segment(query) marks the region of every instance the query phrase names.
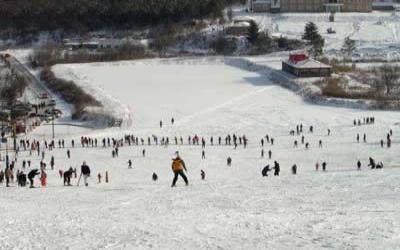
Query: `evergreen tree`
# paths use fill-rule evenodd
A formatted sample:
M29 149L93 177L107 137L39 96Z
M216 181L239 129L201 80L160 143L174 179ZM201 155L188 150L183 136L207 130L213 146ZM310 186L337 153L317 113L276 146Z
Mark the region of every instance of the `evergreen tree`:
M314 56L321 56L323 53L323 48L325 44L325 40L319 35L311 41L312 47L311 51Z
M269 32L260 32L256 41L254 44L254 46L252 49L251 54L259 54L266 53L270 52L272 44L272 40L268 33Z
M288 39L282 36L281 36L277 39L278 47L281 48L286 49L288 46Z
M350 39L350 37L346 37L341 50L345 57L351 57L352 54L356 48L356 44L355 40Z
M259 33L259 28L256 22L252 20L250 23L249 29L248 32L248 38L249 42L253 44L254 43L257 41Z
M302 38L305 40L309 41L310 45L312 46L311 51L311 53L315 56L319 56L323 54L323 48L325 44L325 40L323 38L319 33L318 28L313 22L308 22L305 27L305 31Z
M319 36L320 36L319 34L318 27L312 22L308 22L305 27L305 30L302 39L309 41L313 41L315 39Z

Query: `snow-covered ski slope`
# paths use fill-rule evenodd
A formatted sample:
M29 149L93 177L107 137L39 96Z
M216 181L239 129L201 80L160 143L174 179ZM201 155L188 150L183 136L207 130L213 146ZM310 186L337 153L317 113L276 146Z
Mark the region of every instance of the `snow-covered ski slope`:
M130 62L72 65L59 65L54 68L57 76L73 80L96 96L113 112L120 112L132 118L122 129L92 130L55 128L69 143L72 138L79 142L79 136L121 136L125 133L132 133L139 137L166 136L180 136L187 142L187 136L196 134L207 137L206 159L201 161L201 146L143 146L121 147L118 159L111 158L111 148L71 148L72 159L67 159L65 148L46 153L46 163L53 154L57 163L54 171L48 170L49 183L47 188L1 188L0 203L0 249L324 249L398 249L400 241L399 193L400 189L399 130L400 113L358 110L307 104L293 92L271 84L265 75L226 65L221 59L192 59L146 60ZM85 160L93 169L90 187L63 187L57 171L71 166L78 167ZM177 149L187 164L190 186L185 188L180 179L177 188L172 189L171 157ZM244 134L249 138L249 148L209 145L209 136L224 136L229 133ZM261 177L261 168L275 160L280 163L282 170L280 177ZM310 143L310 149L306 150L298 137L289 136L289 130L303 122L305 141ZM265 152L272 151L272 159L261 159L260 139L267 134L275 139L274 145L265 144ZM391 127L393 131L393 144L390 149L380 148L379 140L384 138ZM369 155L385 164L384 170L369 170L366 166ZM374 116L376 120L375 125L352 126L353 119ZM27 137L50 138L51 127L42 127ZM21 166L22 159L31 159L36 168L41 158L21 151L17 167ZM96 184L96 177L99 172L104 176L106 169L110 176L110 184ZM328 172L314 171L316 161L328 163ZM356 133L367 133L367 143L356 143ZM290 173L290 167L296 163L299 169L296 177ZM355 171L358 158L363 162L362 171ZM200 181L200 169L206 171L206 181ZM232 167L225 166L228 155L233 158ZM160 177L156 183L150 180L154 171ZM130 158L133 162L133 169L128 169L127 162ZM308 125L314 125L314 133L308 133ZM295 139L299 140L299 148L292 147ZM176 121L173 127L169 121L172 116ZM141 156L142 148L146 148L146 157ZM158 128L161 118L164 123L163 129ZM318 140L323 140L323 148L318 147ZM327 137L328 127L333 132Z

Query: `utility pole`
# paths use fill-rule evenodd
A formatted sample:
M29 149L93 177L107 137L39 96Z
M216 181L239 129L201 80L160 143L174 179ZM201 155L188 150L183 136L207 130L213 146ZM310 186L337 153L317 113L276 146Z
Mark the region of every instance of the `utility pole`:
M16 137L17 132L16 134L17 130L16 132L16 123L14 120L14 123L12 125L13 145L14 151L17 152L17 148Z
M54 113L54 106L52 109L52 137L53 141L55 138L55 134L54 121L55 118Z
M1 133L1 143L5 143L6 145L6 166L8 169L9 165L9 161L8 150L8 141L6 137L5 138L5 133L3 130Z
M6 146L6 166L7 170L9 166L9 162L8 147L8 142L7 138L5 138Z

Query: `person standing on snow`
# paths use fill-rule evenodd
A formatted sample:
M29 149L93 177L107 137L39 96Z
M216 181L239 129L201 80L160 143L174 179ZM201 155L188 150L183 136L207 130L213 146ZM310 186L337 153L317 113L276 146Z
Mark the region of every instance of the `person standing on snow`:
M360 161L361 160L358 160L357 165L357 169L360 170L361 170L361 165L362 165Z
M41 185L42 187L46 187L47 183L47 174L43 168L41 171L40 182L41 180Z
M88 186L88 184L87 180L90 176L90 169L88 165L87 165L85 161L84 161L81 167L81 174L83 177L85 186Z
M280 166L278 162L276 161L274 161L274 176L279 176L280 170Z
M13 174L11 169L9 168L11 167L6 167L5 171L6 187L9 187L9 185L11 178Z
M230 157L228 157L227 160L227 166L231 166L232 162L232 158Z
M297 174L297 166L295 163L292 167L292 174L295 175Z
M326 169L327 163L325 162L323 162L322 165L322 169L325 173Z
M4 180L4 174L3 170L0 170L0 184L2 184Z
M53 155L51 158L50 165L52 170L54 170L55 160Z
M128 168L131 169L132 169L132 161L130 160L128 160Z
M177 150L175 159L173 159L172 165L172 169L174 173L174 178L171 187L175 187L179 175L182 177L185 182L186 186L190 185L189 184L188 180L184 172L184 171L188 172L187 171L184 161L180 158L179 153Z

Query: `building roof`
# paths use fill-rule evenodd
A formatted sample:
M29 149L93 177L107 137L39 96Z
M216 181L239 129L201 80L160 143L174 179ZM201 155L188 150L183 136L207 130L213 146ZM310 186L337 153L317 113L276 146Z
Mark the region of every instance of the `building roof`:
M310 58L296 63L295 63L289 60L287 60L283 61L287 64L292 66L292 67L305 69L318 68L323 68L328 69L332 68L331 66L315 60Z
M253 0L253 3L256 3L269 4L271 3L271 0Z

